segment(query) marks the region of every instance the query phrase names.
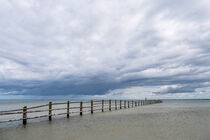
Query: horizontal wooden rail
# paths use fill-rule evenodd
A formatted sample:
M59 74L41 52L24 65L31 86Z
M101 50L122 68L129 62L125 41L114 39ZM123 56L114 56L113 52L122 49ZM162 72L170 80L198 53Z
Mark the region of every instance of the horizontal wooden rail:
M67 104L67 102L60 102L62 103L55 102L57 103L52 103L52 105L60 105Z
M46 105L35 106L27 108L28 109L32 109L44 107L48 106L50 104L44 104Z
M36 106L29 107L25 106L21 109L17 109L2 111L0 111L0 117L3 116L7 115L7 116L22 114L22 118L11 119L7 120L0 120L0 123L11 122L16 121L20 121L22 120L24 125L26 125L28 119L46 118L48 117L51 121L53 116L66 115L68 119L70 115L70 114L74 114L79 113L82 117L83 113L89 113L93 114L96 110L96 112L101 111L101 112L108 111L116 110L124 108L129 108L141 106L158 103L162 103L162 100L92 100L90 101L77 101L57 102L53 102L55 103L50 102L47 104ZM34 114L36 113L40 113L43 112L47 112L47 114L46 115L42 115L30 117L29 115L32 113ZM43 109L35 110L33 109L41 108L43 107L48 107L47 109ZM64 112L57 113L53 111L66 111ZM58 108L54 108L52 107L59 106L62 105L62 107Z
M4 113L17 111L22 111L22 109L16 109L14 110L10 110L4 111L0 111L0 113Z

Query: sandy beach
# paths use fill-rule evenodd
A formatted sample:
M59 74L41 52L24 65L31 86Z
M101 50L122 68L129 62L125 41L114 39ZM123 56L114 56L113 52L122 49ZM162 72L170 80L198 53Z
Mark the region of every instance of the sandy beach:
M96 113L92 115L88 114L81 117L79 116L74 116L69 118L55 119L51 122L47 121L43 121L38 123L29 123L26 127L20 126L5 128L0 129L0 140L42 140L40 139L47 140L105 140L111 139L118 140L135 140L137 139L148 140L210 140L210 106L210 102L201 104L192 103L174 103L176 104L168 103L156 104L149 106L140 107L122 110L113 111L113 112Z

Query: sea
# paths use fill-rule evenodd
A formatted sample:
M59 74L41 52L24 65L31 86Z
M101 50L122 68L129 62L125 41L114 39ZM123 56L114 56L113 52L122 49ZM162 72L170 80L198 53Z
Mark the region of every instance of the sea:
M109 139L120 140L129 140L140 139L149 140L153 139L160 140L210 140L210 100L192 99L182 100L178 100L163 100L163 103L142 106L126 109L119 109L116 111L106 111L102 114L100 110L92 115L90 113L80 116L76 114L78 116L71 116L67 119L66 115L52 117L52 121L48 121L48 118L36 119L29 119L27 125L23 126L21 121L4 123L0 123L0 140L21 140L25 139L36 140L38 139L55 140L59 139L64 140L84 140L105 140ZM22 108L24 106L31 107L44 104L48 104L49 100L0 100L0 111ZM11 118L5 116L1 116L0 121L14 118L22 117L22 113L18 116L14 116ZM68 100L51 100L53 103L58 102L65 102ZM49 112L44 112L39 115L47 114ZM60 106L65 107L65 104ZM78 104L74 106L80 105Z
M58 100L30 99L25 99L23 100L19 99L15 100L15 99L10 100L6 99L8 100L0 100L0 112L10 110L22 109L25 106L29 107L28 108L36 106L48 104L49 102L56 103L65 103L69 100L60 99ZM157 105L153 105L145 106L143 107L160 107L175 108L204 107L210 107L210 100L204 99L171 99L169 100L163 100L163 103ZM17 119L22 118L22 114L15 114L13 115L0 115L0 122L3 121ZM0 123L0 128L14 127L22 125L22 121L16 121L12 122ZM44 115L48 115L48 111L44 112L29 113L28 112L27 117L32 117ZM49 119L46 117L42 118L40 118L32 119L28 120L28 123L34 123L42 121L46 121ZM52 107L53 109L58 108L65 108L66 104L60 104L62 105L57 105ZM69 112L78 112L78 113L73 114L69 114L73 116L75 115L79 115L79 109L79 108L75 109L73 109ZM63 110L56 110L51 114L63 113L67 112L66 111L65 109ZM32 110L47 110L49 106L45 106L45 107L34 109ZM70 107L77 107L81 106L80 105L79 103L74 103L76 104L70 104ZM87 109L83 109L84 113L85 114L90 113L90 108L85 108ZM53 116L53 119L59 119L65 116L65 113L64 115L58 116ZM90 106L90 103L84 103L82 107L86 106L86 107ZM75 102L80 102L80 100L71 100L69 101ZM98 112L100 112L100 104L97 111ZM104 106L108 108L108 103ZM112 103L113 107L114 103ZM122 102L122 106L124 105Z

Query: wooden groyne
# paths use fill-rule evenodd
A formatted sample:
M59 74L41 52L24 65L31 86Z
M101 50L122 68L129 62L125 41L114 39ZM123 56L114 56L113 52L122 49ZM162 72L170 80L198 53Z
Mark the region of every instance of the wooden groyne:
M0 123L3 123L17 121L22 121L23 125L26 125L28 120L31 119L44 118L48 118L50 122L51 121L53 116L57 116L64 115L68 118L70 117L70 114L78 114L81 116L85 113L89 113L93 114L95 112L100 112L116 110L121 109L131 108L141 106L158 103L162 103L162 100L93 100L89 101L79 101L55 102L56 103L50 102L47 104L37 106L29 107L25 106L21 109L8 110L4 111L0 111L0 116L10 116L19 114L19 115L23 114L21 118L14 119L0 120ZM47 113L44 115L39 115L31 117L28 115L31 114L41 113L42 112ZM65 111L61 113L53 113L57 111ZM62 105L62 107L58 106Z

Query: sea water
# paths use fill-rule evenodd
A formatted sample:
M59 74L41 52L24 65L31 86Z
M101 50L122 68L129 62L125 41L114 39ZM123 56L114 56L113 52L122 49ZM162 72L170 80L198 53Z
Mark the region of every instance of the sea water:
M163 103L143 106L127 109L123 109L115 111L100 113L95 113L92 115L88 114L83 116L73 116L68 119L65 117L56 119L55 117L51 122L45 120L37 122L29 122L25 128L22 125L5 128L0 129L0 140L27 139L34 140L38 139L55 140L59 139L66 140L70 139L73 140L83 139L86 140L102 140L113 139L117 140L140 139L148 140L152 139L161 140L204 140L210 140L210 100L164 100ZM21 104L20 101L16 104L31 105L40 105L40 103L37 104L38 101L34 101L35 104L24 101ZM38 102L48 103L48 101L40 101ZM4 102L4 106L9 106L9 104L5 103Z

